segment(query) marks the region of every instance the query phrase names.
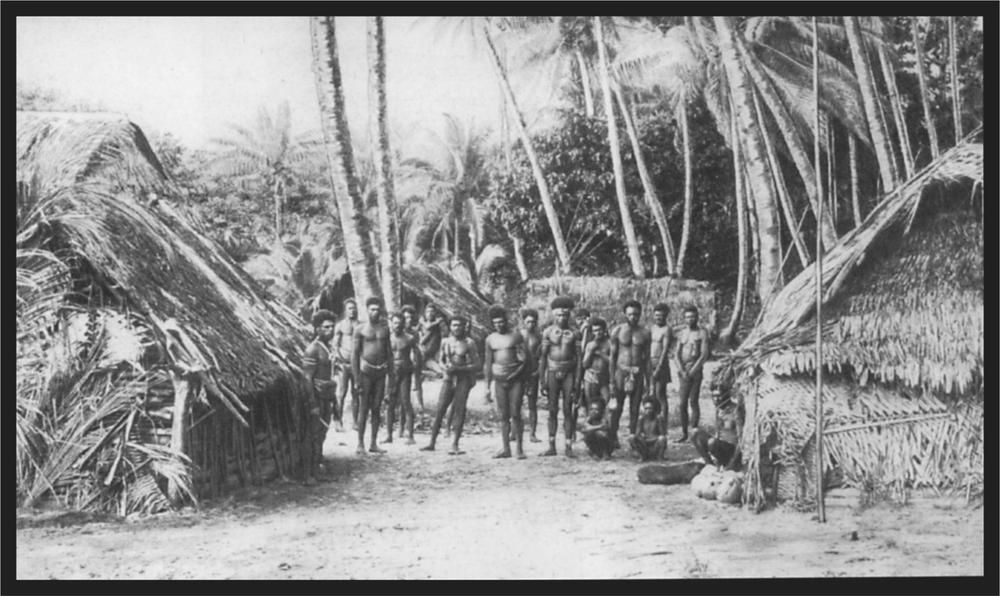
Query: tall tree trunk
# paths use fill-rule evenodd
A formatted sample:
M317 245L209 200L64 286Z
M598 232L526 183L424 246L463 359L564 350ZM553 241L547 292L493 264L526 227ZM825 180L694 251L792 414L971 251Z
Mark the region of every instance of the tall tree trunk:
M803 268L807 267L809 263L809 253L800 232L793 205L783 176L779 175L780 167L774 147L768 134L762 134L763 139L769 165L772 172L784 218ZM752 94L756 117L760 130L766 130L764 115L760 107L756 92Z
M595 111L594 109L593 94L590 81L589 70L585 59L582 52L579 48L575 48L574 52L580 73L582 90L584 101L585 113L587 117L594 117Z
M963 136L963 131L961 115L961 94L957 61L957 39L955 21L955 16L949 16L947 21L948 27L949 51L949 66L952 96L953 118L954 122L955 140L956 145L960 142Z
M826 120L826 138L827 170L827 194L829 198L829 210L834 222L838 222L838 210L836 188L836 166L835 143L835 131L832 119L828 117Z
M879 44L877 50L882 71L890 97L892 110L897 132L900 140L900 149L902 154L905 178L909 179L914 173L913 155L901 100L896 82L894 69L886 48L884 44Z
M530 163L547 220L550 227L562 274L569 274L571 270L570 257L546 181L537 156L531 141L523 115L519 109L504 68L501 62L494 42L487 26L483 26L483 32L489 48L495 72L500 80L507 101L517 116L516 120L518 131Z
M935 123L931 109L929 98L929 94L923 62L923 48L919 30L919 21L915 16L912 25L912 34L915 51L915 63L919 81L921 101L924 114L925 124L929 139L930 149L932 160L938 159L940 152L940 148Z
M682 221L682 230L679 251L677 259L676 273L679 278L684 276L684 263L690 239L691 218L693 205L693 172L689 122L686 97L681 100L679 105L684 169L684 201Z
M385 40L383 17L369 17L368 29L369 90L370 113L374 112L376 116L369 119L375 126L372 132L375 167L376 194L379 220L381 247L381 288L388 312L398 311L401 306L402 290L398 227L398 213L395 197L387 117Z
M672 238L668 227L666 214L657 194L642 151L634 122L634 118L621 87L620 83L613 81L613 90L621 110L635 158L638 171L644 191L644 197L657 225L664 252L668 272L673 275L676 271L676 261Z
M615 180L615 188L625 236L627 249L633 275L638 279L643 279L645 275L639 251L638 242L631 216L624 184L624 175L620 152L620 143L612 100L610 78L607 57L603 37L601 17L594 17L596 42L598 47L600 74L603 96L603 103L608 126L608 135Z
M380 296L376 260L369 234L369 226L365 213L364 201L360 194L347 119L337 47L334 17L311 17L310 22L313 56L313 65L322 125L333 190L334 204L340 220L344 243L344 249L356 296L362 302L371 296Z
M746 47L740 35L735 35L734 39L742 61L756 88L760 92L764 104L768 107L787 146L793 162L802 179L814 213L823 218L824 222L822 240L824 249L829 249L837 240L836 230L833 219L825 205L819 203L815 190L815 177L821 174L814 169L809 159L810 153L807 149L784 102L778 94L773 83L756 59ZM779 170L774 173L780 177L783 173ZM763 128L762 137L769 133Z
M734 299L733 309L729 323L720 335L720 343L725 346L731 346L735 344L735 336L741 320L747 292L747 280L749 269L748 240L749 233L748 210L748 203L743 191L743 166L740 154L738 142L733 142L734 183L735 187L735 202L738 227L738 270L737 287Z
M509 232L507 232L513 244L516 267L517 267L521 281L527 281L529 278L529 274L524 257L523 250L523 242L519 237Z
M274 199L274 214L275 236L275 245L281 246L282 230L282 217L281 217L283 202L284 186L280 178L276 178L272 188Z
M892 147L886 132L886 128L881 116L879 101L869 60L864 45L857 17L843 16L853 63L862 96L864 108L883 186L886 192L894 188L896 177L892 159Z
M856 139L853 135L849 135L849 148L851 187L852 211L854 222L854 227L857 228L863 220L861 211L858 184L859 182L857 164L857 150Z
M755 212L757 216L759 251L757 290L762 303L766 304L780 284L781 261L777 207L777 200L770 183L770 173L765 165L766 157L761 136L762 132L756 125L752 104L750 83L742 65L736 45L733 17L714 17L719 40L719 46L729 85L733 103L735 107L739 139L733 142L742 142L741 151L745 156L744 160L749 172L749 188L754 200Z

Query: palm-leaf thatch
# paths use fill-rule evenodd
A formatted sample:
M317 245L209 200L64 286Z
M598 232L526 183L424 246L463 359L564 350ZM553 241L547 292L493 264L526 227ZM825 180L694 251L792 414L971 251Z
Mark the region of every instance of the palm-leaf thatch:
M24 208L18 221L18 436L19 493L29 504L50 495L73 507L115 509L121 512L162 510L169 503L193 498L195 488L222 489L235 469L240 479L262 477L257 446L270 450L280 475L301 459L292 441L300 408L299 369L304 327L292 311L262 295L255 282L186 219L169 201L144 201L152 193L172 190L139 128L121 118L74 118L36 113L18 121L19 198ZM61 157L66 147L92 154ZM266 433L267 446L257 436Z
M838 464L850 482L869 491L889 488L898 495L910 487L965 488L981 476L983 369L983 221L964 204L963 190L944 194L952 200L927 199L925 189L962 181L980 185L983 177L983 146L970 140L978 130L884 198L862 225L840 239L825 255L822 282L824 300L822 367L830 374L824 394L825 414L824 440L832 435L826 465ZM811 268L794 279L764 308L754 330L718 369L717 383L734 386L745 402L748 423L742 440L751 477L747 499L760 502L764 495L804 497L803 491L777 487L776 495L765 488L771 482L762 476L762 457L795 472L793 484L808 485L810 442L815 430L810 376L815 370L815 279Z

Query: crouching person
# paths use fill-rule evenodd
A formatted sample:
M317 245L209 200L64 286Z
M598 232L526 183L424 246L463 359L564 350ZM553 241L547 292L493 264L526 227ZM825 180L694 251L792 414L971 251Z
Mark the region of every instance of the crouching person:
M591 457L597 459L610 459L614 448L614 441L611 435L610 427L605 410L605 402L598 397L590 402L587 418L579 426L581 435Z
M737 404L733 402L729 393L724 393L717 387L712 387L712 395L716 408L716 432L714 437L703 428L698 428L691 437L692 442L700 455L708 465L716 465L719 469L732 470L739 470L741 463L739 441L742 434L742 421L740 409Z
M659 402L652 397L646 397L642 403L641 408L641 415L636 434L630 438L630 446L633 452L638 455L641 461L658 460L665 459L667 450L666 423L664 419L659 416Z

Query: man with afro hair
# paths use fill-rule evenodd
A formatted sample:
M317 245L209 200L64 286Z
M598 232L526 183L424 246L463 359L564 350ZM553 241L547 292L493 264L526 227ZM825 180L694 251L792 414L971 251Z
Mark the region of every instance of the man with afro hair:
M307 456L305 480L306 484L314 484L316 476L322 473L322 450L331 415L339 421L339 414L336 407L335 382L333 378L333 358L330 344L336 323L336 315L328 310L322 309L315 312L311 321L315 331L315 337L304 352L302 369L305 380L308 410L308 422L304 430L308 436L309 449Z
M539 356L539 371L543 394L547 396L549 416L548 422L549 438L549 448L541 456L556 456L556 433L558 426L559 403L561 397L563 404L565 447L564 454L568 457L575 457L572 451L572 441L576 424L576 410L574 402L575 390L575 382L579 373L580 356L579 351L580 334L569 322L574 303L569 297L558 297L551 302L555 322L544 331Z

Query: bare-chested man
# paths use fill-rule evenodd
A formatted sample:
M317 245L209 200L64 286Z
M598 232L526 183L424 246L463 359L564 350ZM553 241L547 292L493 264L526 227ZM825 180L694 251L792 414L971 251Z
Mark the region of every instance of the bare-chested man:
M702 378L702 369L710 354L708 332L697 323L699 318L697 308L693 306L688 306L683 310L685 325L677 332L675 358L675 365L678 382L678 390L680 401L681 436L676 442L681 443L688 439L688 406L691 414L690 428L697 429L700 416L699 395Z
M666 423L668 419L667 384L671 381L669 361L669 351L673 342L673 335L672 328L666 323L670 308L664 303L659 303L653 309L653 324L651 328L651 345L649 385L652 397L658 402L660 415Z
M435 451L437 437L449 406L454 402L455 425L452 446L448 453L453 456L465 453L459 450L459 440L463 430L466 411L466 404L469 392L476 381L476 374L481 365L475 342L466 336L466 329L468 321L465 317L455 316L450 321L450 335L441 344L439 362L444 374L436 415L432 427L430 444L420 449L424 451Z
M624 410L626 396L629 402L629 435L635 435L641 399L643 395L643 385L648 369L650 345L650 332L639 323L642 306L637 300L626 301L623 309L626 321L614 328L611 333L611 359L614 364L614 394L618 402L618 410L611 410L611 424L612 436L617 440L620 419Z
M538 323L538 314L536 310L530 308L522 310L522 326L520 330L527 354L527 360L526 373L524 377L524 394L526 398L528 407L530 434L529 441L534 442L540 442L536 434L538 414L537 402L539 386L538 361L542 338L537 329Z
M369 453L384 453L385 451L377 446L377 437L382 399L385 393L386 377L393 375L393 360L389 329L382 319L382 302L379 298L371 297L365 302L369 321L356 327L353 336L354 351L352 361L352 371L357 382L360 403L357 422L358 436L357 454L364 454L364 435L369 414L371 415L371 428Z
M335 382L333 378L333 360L329 343L333 336L337 317L331 311L322 309L313 314L312 321L316 336L303 353L303 371L306 381L309 415L305 431L309 436L310 451L307 455L305 481L307 485L314 484L316 476L322 473L322 449L331 416L337 417Z
M510 439L512 425L516 442L516 455L518 459L525 459L523 448L523 429L521 415L521 409L523 394L523 380L527 356L522 335L509 328L506 310L501 307L492 305L487 313L494 331L485 339L484 358L484 374L488 390L492 381L493 397L497 405L501 420L502 449L493 457L498 458L511 458Z
M592 339L587 344L583 352L582 367L584 371L583 376L583 388L582 393L584 397L581 404L589 412L591 404L596 400L600 400L608 404L611 397L611 345L608 335L606 321L602 318L595 317L590 320L590 328L589 335Z
M634 455L638 456L641 461L666 459L667 445L667 428L665 418L661 417L658 412L659 406L657 401L651 396L647 396L642 402L642 416L639 421L636 434L630 438L630 445Z
M555 438L558 425L559 403L561 396L563 403L564 429L565 435L565 456L574 457L571 445L576 423L575 417L574 390L580 361L579 346L579 334L570 324L571 311L574 305L573 301L567 297L558 297L551 302L555 322L543 332L541 348L539 354L539 373L543 383L542 391L547 395L549 416L548 420L549 440L549 448L541 456L556 456Z
M403 323L404 331L413 336L417 340L416 347L419 352L420 348L419 344L420 332L420 327L415 307L408 304L402 307L401 311L403 319ZM421 366L415 369L411 378L412 392L416 396L419 407L423 410L424 406L422 391L423 369L422 363Z
M354 331L359 326L357 302L352 298L348 298L343 302L344 316L336 325L333 338L335 368L339 371L337 382L337 406L338 410L337 425L337 431L343 431L342 419L346 404L346 400L349 384L351 393L352 428L357 430L358 404L358 389L351 365L353 354L353 345Z
M434 304L427 303L424 310L424 314L418 323L419 333L418 332L419 346L425 367L431 371L432 378L442 374L439 364L439 352L442 341L447 332L447 323ZM415 389L417 394L418 403L423 406L422 382L417 384Z
M691 439L697 451L708 465L715 465L720 468L730 470L739 469L741 462L739 443L742 434L743 420L743 413L739 405L731 400L731 392L723 392L719 387L712 387L712 393L713 401L716 407L716 431L715 436L710 435L706 430L699 428L694 431Z
M390 318L391 330L390 340L393 356L393 374L389 378L389 398L386 443L392 443L395 420L396 408L400 408L400 437L407 433L406 445L414 444L414 411L411 398L411 381L415 371L419 371L422 366L421 355L417 346L417 338L406 330L403 313L393 313Z
M611 459L615 447L610 435L610 431L604 401L598 398L589 403L588 415L580 426L582 438L592 458L600 460Z

